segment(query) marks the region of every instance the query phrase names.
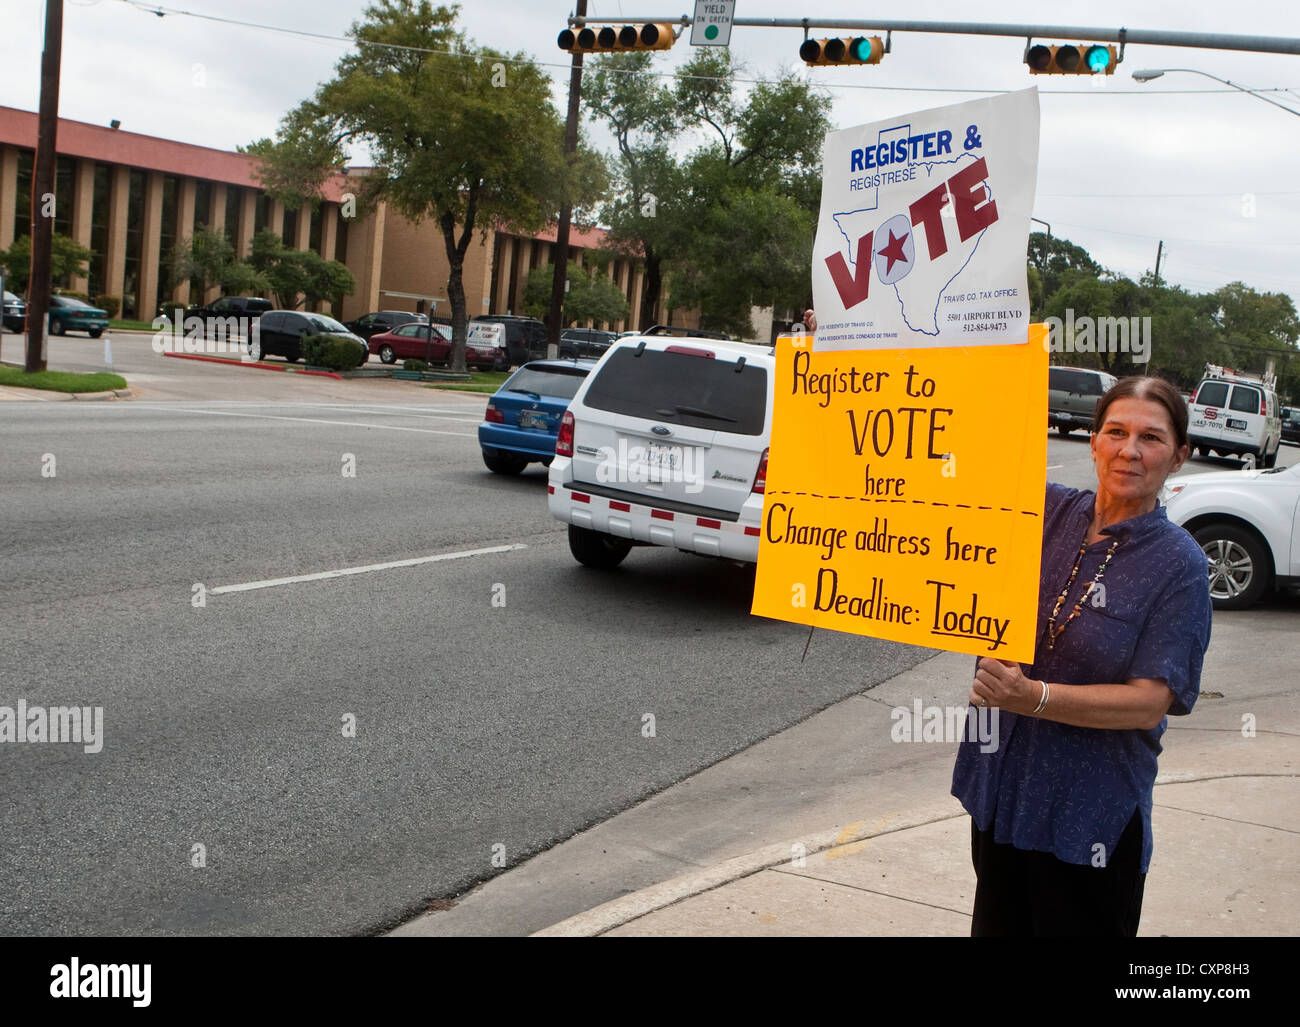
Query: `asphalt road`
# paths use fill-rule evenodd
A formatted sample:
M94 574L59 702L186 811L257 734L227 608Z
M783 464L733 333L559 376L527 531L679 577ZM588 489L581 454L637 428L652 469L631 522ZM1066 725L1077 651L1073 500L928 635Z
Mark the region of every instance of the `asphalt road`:
M405 383L333 382L179 361L144 352L148 339L120 348L157 380L140 384L145 399L122 403L0 403L0 559L0 702L104 707L103 751L91 755L72 745L0 745L0 932L8 934L351 934L378 932L836 702L919 662L929 651L819 631L802 663L807 629L749 616L751 571L660 549L637 549L614 575L581 569L545 505L545 474L536 465L517 480L492 476L481 466L474 434L485 398L424 391ZM1088 446L1082 437L1049 441L1049 478L1089 485ZM195 585L207 590L430 556L450 559L211 595L195 606ZM1235 466L1233 461L1194 461L1189 471Z

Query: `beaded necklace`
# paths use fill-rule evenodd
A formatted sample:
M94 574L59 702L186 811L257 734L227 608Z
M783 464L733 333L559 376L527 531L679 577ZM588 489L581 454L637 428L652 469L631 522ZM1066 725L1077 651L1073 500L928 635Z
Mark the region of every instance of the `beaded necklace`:
M1112 543L1094 578L1089 582L1069 615L1060 627L1056 627L1056 619L1080 568L1081 562L1088 545L1090 526L1085 531L1081 546L1068 579L1056 602L1049 620L1048 631L1049 649L1053 649L1056 640L1064 631L1068 625L1078 614L1095 586L1100 582L1105 571L1120 542L1118 538Z

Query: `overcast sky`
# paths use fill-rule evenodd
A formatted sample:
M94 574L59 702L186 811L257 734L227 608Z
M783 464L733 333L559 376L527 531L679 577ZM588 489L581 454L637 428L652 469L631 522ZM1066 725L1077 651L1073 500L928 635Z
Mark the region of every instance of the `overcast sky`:
M878 67L804 70L796 55L803 34L797 29L735 28L730 45L752 78L772 77L791 67L829 89L837 129L1037 83L1040 88L1042 119L1036 216L1051 223L1054 233L1083 245L1102 265L1135 278L1154 266L1157 244L1163 238L1162 278L1200 292L1239 279L1262 291L1285 291L1300 304L1300 117L1197 75L1172 73L1145 86L1131 80L1132 70L1148 68L1194 68L1254 89L1292 89L1264 94L1300 111L1300 57L1133 45L1111 78L1030 76L1022 63L1024 39L907 33L894 35L892 51ZM131 131L226 149L272 134L281 115L328 77L347 44L169 14L161 18L123 0L66 0L60 115L102 125L117 117ZM1300 5L1293 0L1238 0L1231 4L1181 0L1091 0L1087 4L1013 0L982 4L947 0L911 0L905 5L872 5L888 18L1102 26L1300 38ZM461 23L472 39L502 49L525 52L552 68L558 107L567 92L567 60L554 41L573 5L553 0L471 0L462 6ZM329 35L343 35L366 5L358 0L168 0L162 7ZM44 4L37 0L0 0L5 70L0 83L0 105L37 109ZM738 0L738 18L863 18L865 4L848 0L798 4L766 0ZM693 9L691 0L589 0L589 16L678 16ZM690 56L684 40L656 60L667 73Z

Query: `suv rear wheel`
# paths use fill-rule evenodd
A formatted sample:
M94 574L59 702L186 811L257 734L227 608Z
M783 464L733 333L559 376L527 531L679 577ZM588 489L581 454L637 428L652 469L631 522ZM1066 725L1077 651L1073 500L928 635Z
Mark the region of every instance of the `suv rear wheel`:
M1262 597L1272 578L1273 568L1269 553L1261 541L1247 530L1228 522L1217 522L1201 526L1194 533L1194 538L1205 553L1209 564L1210 592L1214 607L1229 610L1242 609L1252 606Z
M617 567L629 553L632 546L631 542L600 532L570 524L568 528L568 535L571 551L576 559L585 566L602 570L608 570Z

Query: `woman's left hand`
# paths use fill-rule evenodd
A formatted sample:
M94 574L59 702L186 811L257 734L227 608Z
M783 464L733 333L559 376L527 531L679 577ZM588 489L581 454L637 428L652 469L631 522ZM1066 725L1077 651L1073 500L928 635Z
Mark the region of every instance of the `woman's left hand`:
M998 707L1018 714L1030 714L1038 705L1042 695L1042 682L1025 677L1019 664L984 657L980 659L968 701L977 707Z

